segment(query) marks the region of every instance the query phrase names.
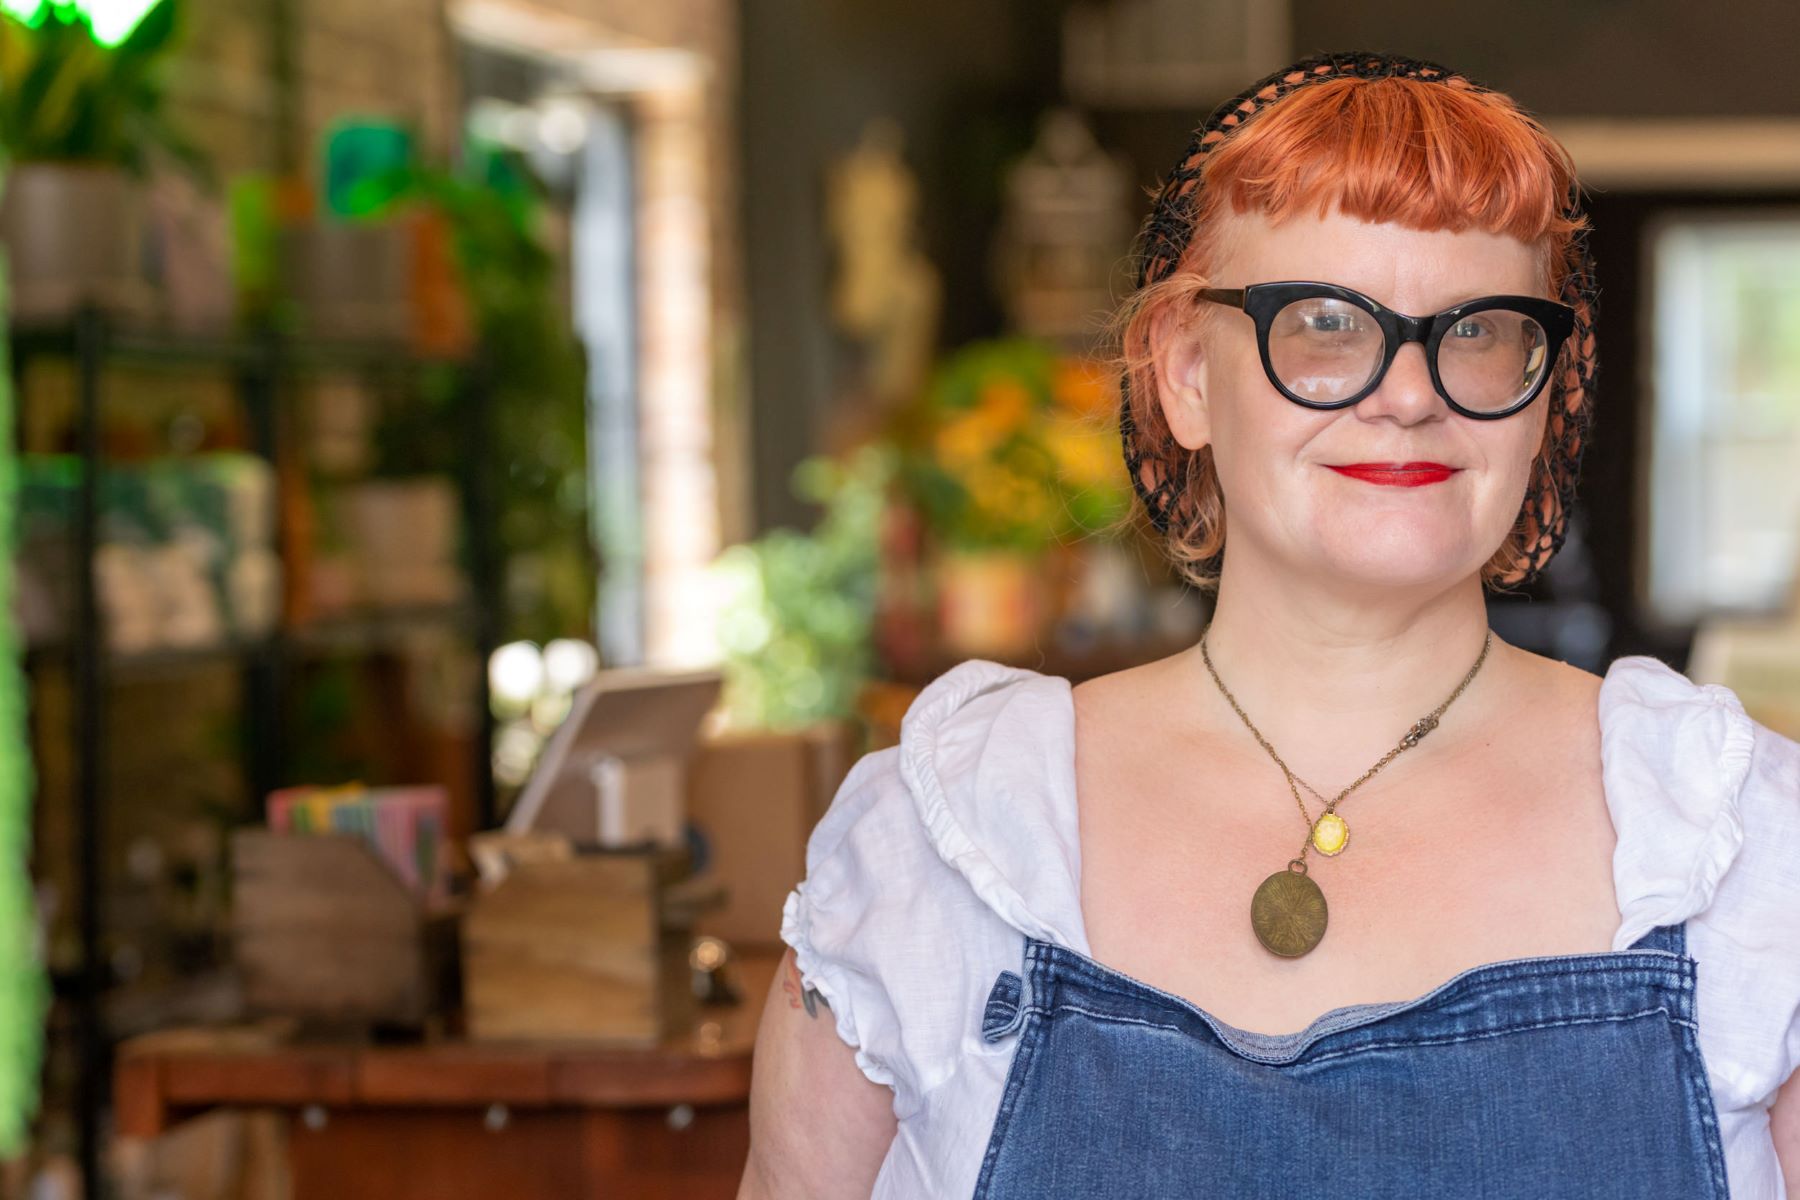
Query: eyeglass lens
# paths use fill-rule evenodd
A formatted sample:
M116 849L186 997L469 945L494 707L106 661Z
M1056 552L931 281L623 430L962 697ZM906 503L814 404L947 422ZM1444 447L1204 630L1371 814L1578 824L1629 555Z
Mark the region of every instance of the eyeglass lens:
M1269 363L1285 387L1305 400L1327 403L1345 400L1363 390L1382 366L1386 345L1383 329L1370 311L1334 297L1308 297L1287 304L1275 315L1268 332ZM1531 391L1548 368L1546 330L1530 316L1504 309L1488 309L1465 315L1444 333L1437 351L1437 370L1445 391L1461 406L1476 412L1505 410Z

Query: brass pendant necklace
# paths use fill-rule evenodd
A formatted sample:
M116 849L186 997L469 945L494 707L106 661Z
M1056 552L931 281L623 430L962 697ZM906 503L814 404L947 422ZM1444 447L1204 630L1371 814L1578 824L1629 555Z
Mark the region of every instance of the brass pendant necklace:
M1328 802L1317 821L1312 818L1298 792L1293 773L1250 720L1220 678L1206 647L1210 626L1200 641L1201 654L1213 679L1251 733L1282 770L1308 830L1298 857L1262 881L1251 900L1251 924L1258 939L1270 952L1283 957L1300 957L1315 948L1325 935L1329 912L1321 888L1307 875L1306 854L1310 848L1333 858L1348 846L1350 827L1334 809L1354 790L1376 774L1401 752L1411 748L1437 727L1441 716L1473 679L1487 657L1493 636L1488 629L1480 655L1458 686L1442 704L1415 723L1393 748L1353 783Z

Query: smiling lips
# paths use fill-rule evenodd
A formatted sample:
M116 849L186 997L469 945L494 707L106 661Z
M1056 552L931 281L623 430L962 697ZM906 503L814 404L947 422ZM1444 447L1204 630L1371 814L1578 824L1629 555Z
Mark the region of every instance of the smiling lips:
M1331 469L1344 475L1380 485L1410 487L1442 482L1455 473L1457 469L1433 462L1407 462L1403 463L1362 463L1342 465L1329 465Z

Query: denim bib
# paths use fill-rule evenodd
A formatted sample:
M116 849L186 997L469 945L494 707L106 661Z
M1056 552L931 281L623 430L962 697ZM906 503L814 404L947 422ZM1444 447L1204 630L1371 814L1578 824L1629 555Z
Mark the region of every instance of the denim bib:
M986 1002L982 1031L987 1042L1018 1038L975 1192L976 1200L1116 1200L1189 1196L1367 1200L1371 1198L1476 1197L1493 1200L1724 1200L1729 1192L1713 1097L1696 1036L1695 971L1683 923L1655 927L1626 950L1508 960L1470 968L1418 999L1334 1008L1297 1033L1271 1036L1238 1029L1182 1000L1057 944L1026 937L1023 972L1002 971Z

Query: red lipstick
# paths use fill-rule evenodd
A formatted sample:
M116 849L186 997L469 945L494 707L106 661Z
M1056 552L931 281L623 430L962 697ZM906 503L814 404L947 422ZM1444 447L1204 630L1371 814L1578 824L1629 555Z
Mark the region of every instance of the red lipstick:
M1402 463L1362 463L1341 465L1329 464L1330 468L1344 475L1381 485L1410 487L1442 482L1459 470L1439 463L1414 461Z

